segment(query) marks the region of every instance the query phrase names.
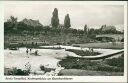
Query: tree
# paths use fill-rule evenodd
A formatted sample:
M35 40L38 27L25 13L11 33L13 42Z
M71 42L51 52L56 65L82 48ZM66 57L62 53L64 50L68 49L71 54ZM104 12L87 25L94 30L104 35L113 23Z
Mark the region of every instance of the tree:
M89 29L88 33L88 37L92 38L93 40L95 38L96 34L95 33L95 29L91 28L92 29Z
M64 27L66 28L70 28L71 27L69 14L68 13L65 17L64 22Z
M59 24L58 11L58 10L59 9L55 8L52 14L53 15L51 19L51 23L52 27L57 28L58 28Z
M88 28L86 24L85 24L84 28L84 32L87 36L88 30Z
M9 17L11 18L6 21L10 23L12 28L15 29L17 29L17 23L18 25L17 18L13 16L11 16Z
M17 22L17 18L13 17L15 16L10 16L10 19L7 20L7 22L16 23Z
M101 34L104 33L104 29L108 26L104 25L102 25L100 29L100 32Z
M106 25L102 25L101 28L101 30L107 27Z

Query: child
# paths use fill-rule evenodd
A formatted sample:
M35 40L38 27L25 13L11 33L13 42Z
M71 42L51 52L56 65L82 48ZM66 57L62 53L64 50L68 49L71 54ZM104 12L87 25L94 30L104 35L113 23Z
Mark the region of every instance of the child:
M28 48L26 51L27 55L28 53Z

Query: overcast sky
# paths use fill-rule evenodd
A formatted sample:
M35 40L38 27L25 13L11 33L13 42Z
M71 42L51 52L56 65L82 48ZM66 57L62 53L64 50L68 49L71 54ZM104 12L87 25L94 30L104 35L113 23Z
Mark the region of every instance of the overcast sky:
M49 25L51 22L52 13L54 9L54 8L58 8L58 9L60 24L63 24L65 15L68 14L69 14L71 20L71 24L73 28L83 28L85 24L89 25L90 26L100 26L104 24L111 25L122 25L124 22L124 9L122 5L93 5L75 4L44 4L40 2L38 3L40 4L22 4L18 3L14 4L5 4L5 20L6 20L12 15L19 18L17 19L20 21L25 18L36 20L38 20L44 25Z

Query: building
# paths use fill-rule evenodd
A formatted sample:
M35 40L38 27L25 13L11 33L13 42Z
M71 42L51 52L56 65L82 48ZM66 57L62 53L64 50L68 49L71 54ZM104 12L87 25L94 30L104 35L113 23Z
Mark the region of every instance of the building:
M96 39L100 39L102 41L107 41L105 42L109 41L113 41L120 42L122 41L123 38L124 40L124 35L122 34L103 34L101 35L96 35Z
M37 26L43 26L39 21L39 20L26 19L26 18L21 21L22 22L28 25L36 27Z

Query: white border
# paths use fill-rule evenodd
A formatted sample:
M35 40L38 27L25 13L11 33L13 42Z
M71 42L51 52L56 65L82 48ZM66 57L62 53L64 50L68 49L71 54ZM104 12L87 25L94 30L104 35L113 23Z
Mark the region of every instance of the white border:
M5 80L3 79L4 65L4 7L3 9L4 5L2 1L0 1L0 13L1 11L0 16L0 73L1 71L0 76L1 80L0 81Z
M1 19L0 20L0 81L3 82L127 82L127 2L125 1L85 1L87 2L81 1L42 1L44 2L40 1L4 1L0 1L0 18L3 18ZM4 71L3 73L4 65L4 55L3 51L4 51L3 45L4 41L4 34L3 36L4 28L3 24L4 22L4 13L3 4L15 4L19 3L24 4L33 4L33 3L34 2L34 4L38 4L39 4L38 2L40 2L41 5L42 3L45 4L78 4L93 5L124 5L124 53L125 57L124 55L125 61L124 59L125 64L123 65L125 65L124 72L124 76L54 76L57 77L70 77L74 79L72 80L16 80L18 81L14 80L5 80ZM15 77L13 76L7 76L10 77ZM52 76L46 76L49 77L54 77ZM45 76L40 76L43 77L47 77ZM17 77L21 77L21 76L17 76ZM32 76L30 77L34 77L36 76ZM23 76L23 77L27 77L25 76Z

